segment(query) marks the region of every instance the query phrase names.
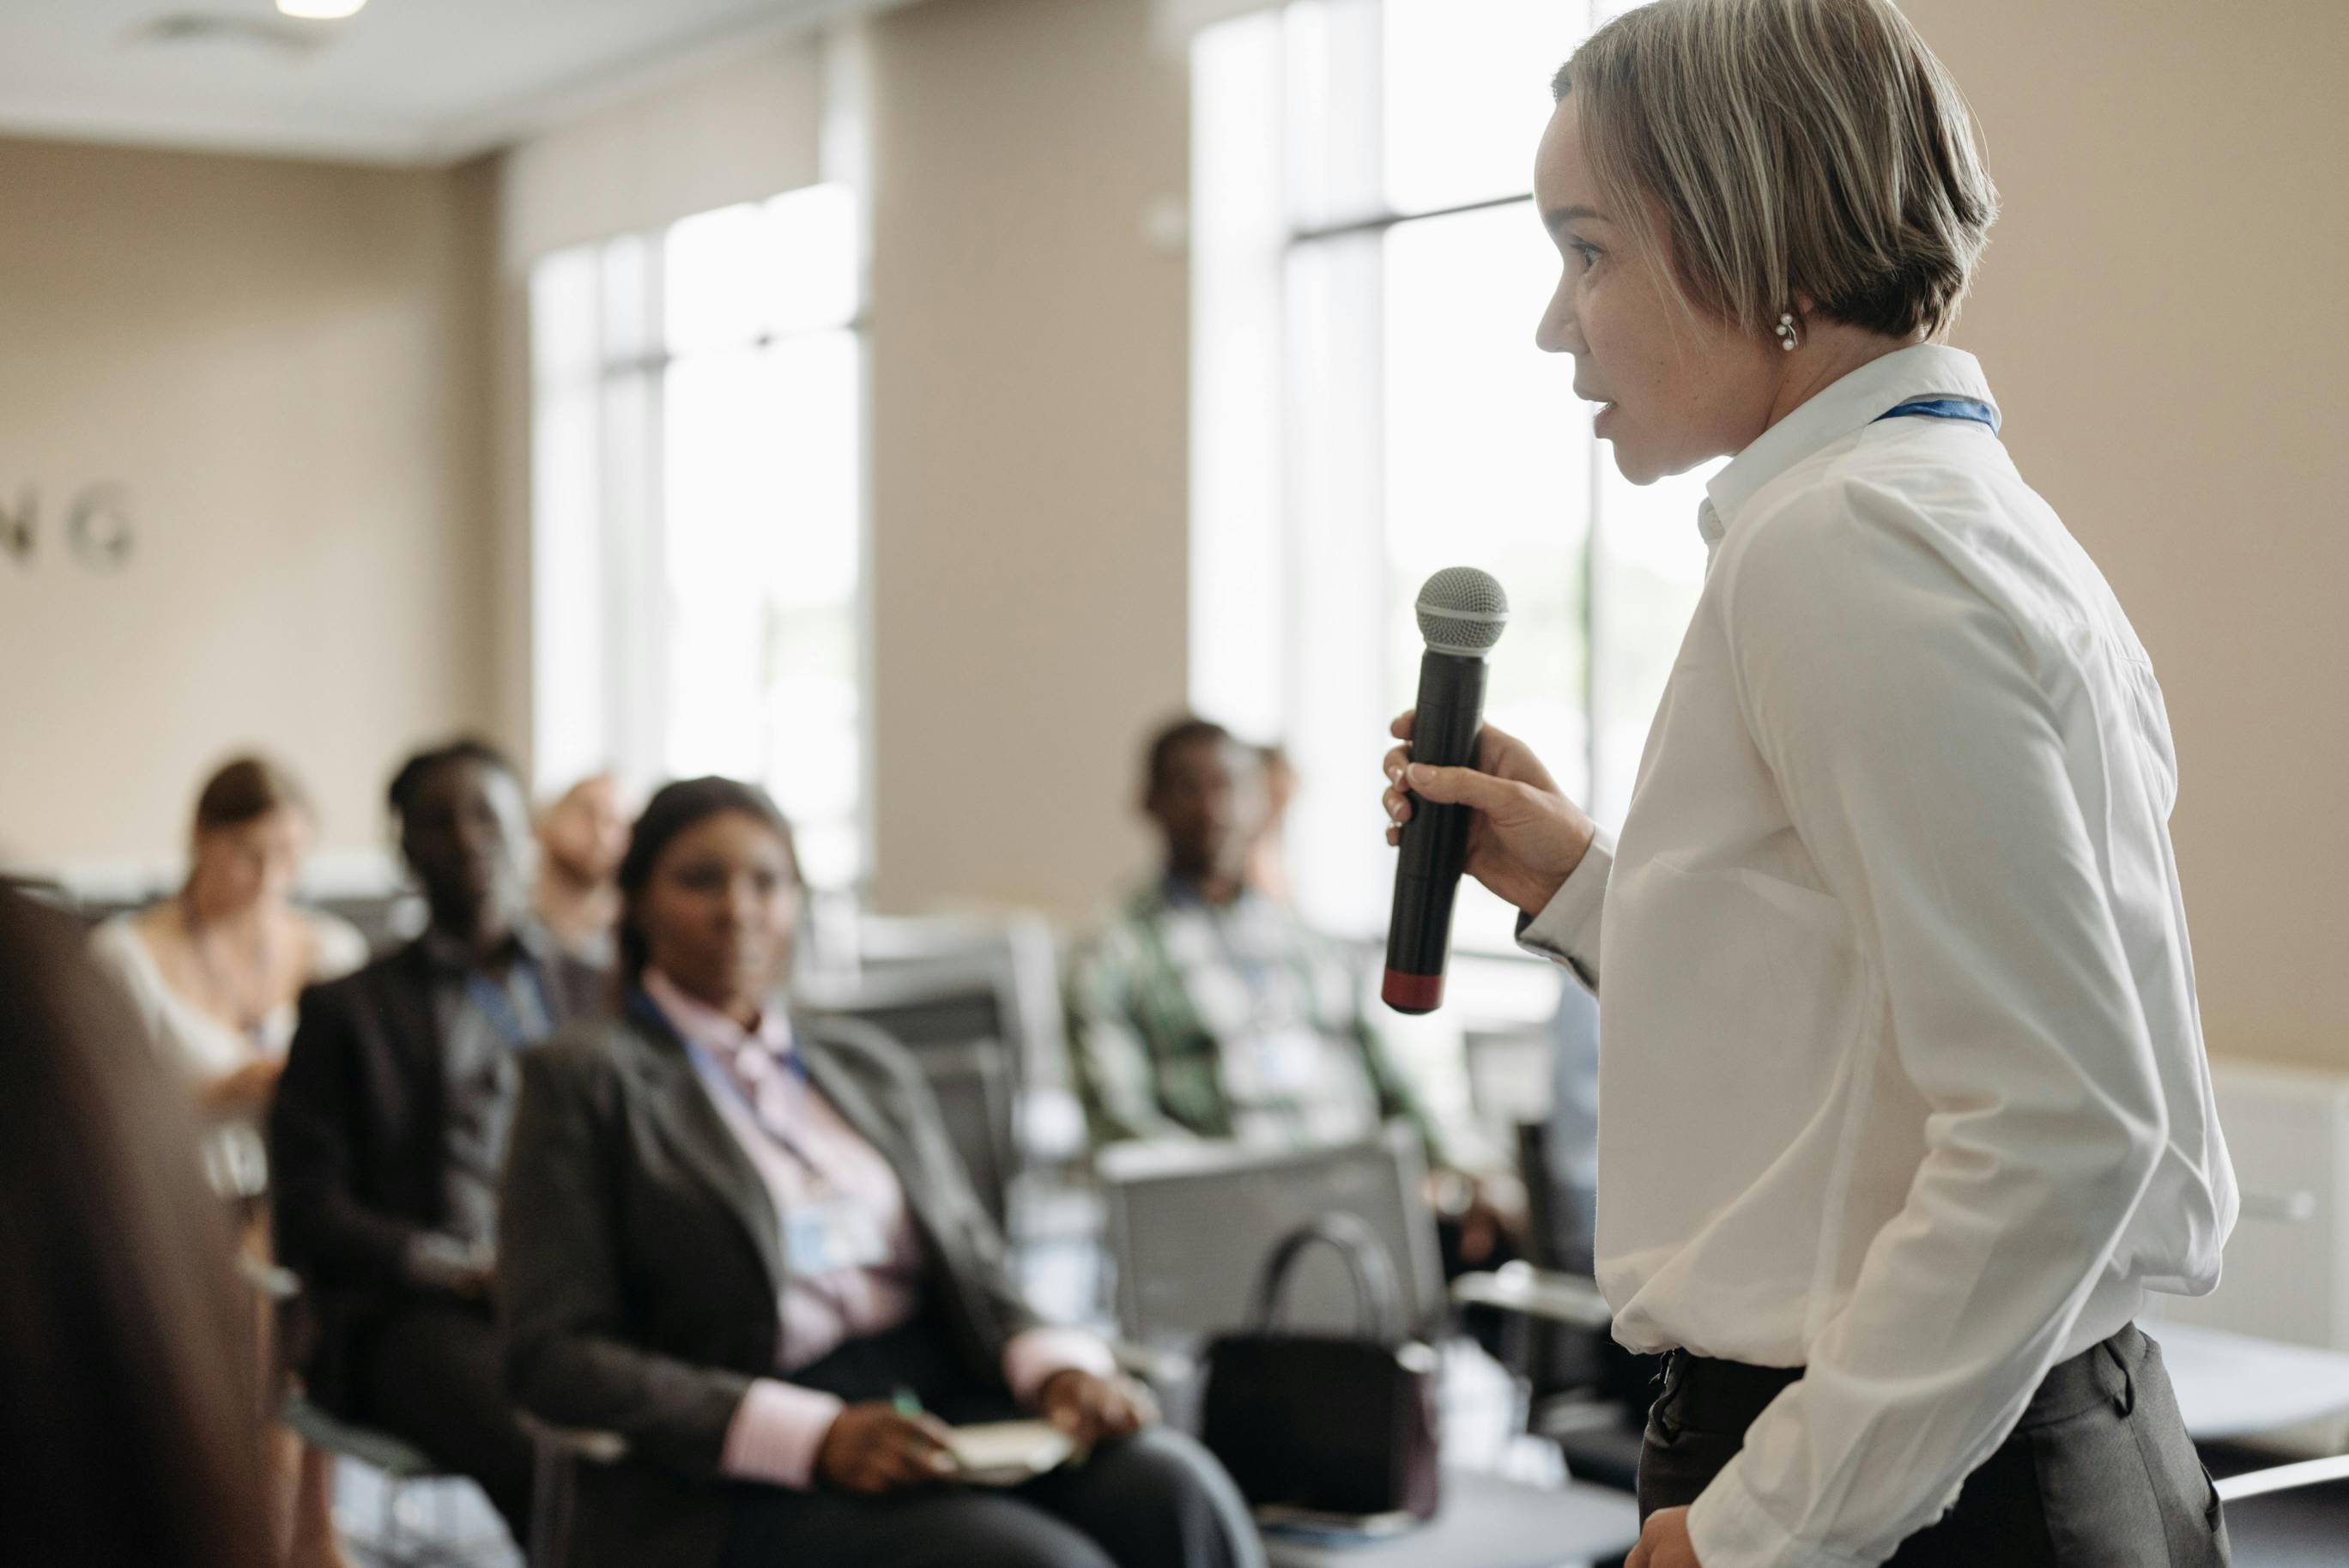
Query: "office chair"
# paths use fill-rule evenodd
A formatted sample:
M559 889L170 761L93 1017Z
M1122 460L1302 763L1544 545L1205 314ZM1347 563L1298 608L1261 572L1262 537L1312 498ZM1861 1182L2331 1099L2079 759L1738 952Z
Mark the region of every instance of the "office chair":
M1526 1270L1463 1277L1447 1300L1417 1138L1407 1128L1392 1125L1371 1141L1318 1150L1272 1150L1206 1142L1113 1146L1099 1155L1120 1331L1127 1339L1157 1352L1192 1357L1207 1337L1248 1321L1251 1289L1265 1258L1299 1223L1330 1212L1361 1219L1387 1246L1419 1334L1441 1335L1454 1302L1482 1302L1508 1313L1585 1322L1606 1310L1589 1286ZM1615 1560L1637 1542L1637 1503L1619 1491L1570 1481L1561 1489L1538 1488L1485 1473L1446 1468L1444 1502L1434 1522L1387 1541L1274 1532L1266 1542L1275 1568L1546 1568ZM1333 1258L1309 1253L1290 1280L1281 1320L1291 1326L1352 1330L1357 1312L1351 1282ZM1196 1390L1161 1390L1171 1418L1183 1424Z
M2349 1554L2349 1456L2334 1456L2225 1475L2214 1483L2224 1508L2235 1568L2336 1568Z
M961 973L987 980L996 991L1005 1040L1011 1046L1019 1169L1030 1181L1069 1187L1089 1150L1081 1108L1071 1085L1061 983L1062 950L1050 923L1031 913L997 915L902 917L864 915L854 923L854 969L862 975ZM1040 1216L1022 1212L1013 1216L1024 1223Z
M1610 1315L1586 1312L1578 1321L1517 1315L1510 1323L1502 1357L1528 1387L1528 1428L1556 1442L1572 1476L1634 1492L1646 1418L1662 1359L1629 1351L1612 1341ZM1516 1126L1517 1165L1527 1196L1526 1260L1540 1276L1588 1277L1589 1257L1588 1191L1575 1192L1559 1181L1550 1155L1548 1123L1530 1122ZM1561 1212L1569 1204L1581 1212Z
M569 1562L578 1465L585 1464L609 1465L627 1458L628 1441L617 1433L556 1427L522 1411L521 1423L533 1442L534 1465L530 1550L531 1568L563 1568Z
M1023 1085L1058 1085L1066 1079L1066 1051L1058 946L1049 923L1033 914L1009 914L999 917L918 917L862 916L855 927L859 972L871 975L913 968L935 972L944 969L984 974L996 985L1008 1038L1019 1047L1019 1077Z
M500 1568L511 1559L504 1531L497 1526L471 1537L458 1537L452 1524L451 1488L472 1485L401 1439L339 1418L312 1402L297 1385L279 1407L278 1420L314 1449L365 1466L379 1476L379 1504L371 1536L346 1530L338 1512L336 1532L350 1534L369 1561L388 1568ZM239 1278L260 1297L282 1306L299 1298L303 1287L297 1274L284 1267L240 1252L236 1264ZM413 1488L430 1487L437 1505L435 1521L429 1531L412 1528L407 1505Z
M500 1568L512 1560L505 1532L494 1525L470 1537L457 1534L453 1489L472 1483L440 1466L419 1449L392 1435L342 1420L309 1401L298 1389L288 1396L279 1419L311 1447L376 1470L380 1480L380 1503L371 1535L351 1532L368 1560L388 1568ZM436 1505L434 1521L429 1529L418 1529L410 1520L412 1491L429 1486Z
M1007 995L1013 983L1009 972L988 957L949 956L874 970L803 987L800 999L817 1014L856 1018L887 1033L912 1055L938 1103L950 1139L988 1212L999 1226L1009 1227L1012 1183L1020 1165L1016 1117L1019 1083L1019 1050L1010 1025Z

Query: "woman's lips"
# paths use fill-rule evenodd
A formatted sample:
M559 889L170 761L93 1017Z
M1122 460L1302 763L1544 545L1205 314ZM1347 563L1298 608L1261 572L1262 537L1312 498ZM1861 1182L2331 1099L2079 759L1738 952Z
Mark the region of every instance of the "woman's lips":
M1604 428L1610 418L1617 411L1619 406L1612 402L1605 402L1594 418L1593 429L1595 434L1603 434Z

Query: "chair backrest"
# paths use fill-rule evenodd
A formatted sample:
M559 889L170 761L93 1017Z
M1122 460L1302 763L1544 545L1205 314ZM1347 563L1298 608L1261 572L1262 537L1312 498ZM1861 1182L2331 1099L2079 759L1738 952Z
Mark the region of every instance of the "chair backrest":
M30 873L23 874L0 872L0 892L13 892L40 903L51 908L79 915L88 923L89 919L65 884L50 877Z
M999 1226L1008 1221L1010 1188L1019 1162L1015 1119L1019 1084L1019 1057L1004 1003L1009 976L998 966L942 962L869 972L802 995L802 1001L818 1013L855 1017L882 1029L910 1052L936 1099L947 1132L981 1200Z
M1527 1201L1527 1261L1539 1270L1588 1278L1592 1265L1590 1194L1563 1181L1550 1156L1551 1121L1520 1123L1516 1130L1517 1165ZM1565 1392L1589 1390L1632 1404L1644 1404L1650 1379L1658 1367L1657 1358L1630 1352L1617 1345L1605 1330L1563 1324L1529 1324L1525 1370L1537 1401Z
M1059 1085L1066 1078L1066 1049L1058 945L1050 924L1038 915L1015 913L986 917L923 917L861 916L854 928L857 967L864 977L912 972L932 975L960 975L984 980L996 989L1007 1040L1017 1047L1016 1075L1021 1086Z
M2213 1483L2222 1501L2231 1507L2271 1493L2307 1492L2312 1489L2349 1484L2349 1455L2336 1455L2230 1475ZM2349 1493L2339 1493L2338 1500L2349 1503Z
M1189 1349L1209 1336L1245 1326L1258 1270L1281 1241L1299 1226L1325 1213L1348 1213L1364 1222L1386 1246L1418 1332L1431 1332L1444 1316L1444 1290L1433 1217L1424 1195L1424 1160L1417 1137L1399 1123L1368 1141L1309 1150L1272 1150L1208 1142L1114 1145L1099 1155L1121 1333L1146 1346ZM1311 1252L1300 1260L1284 1299L1280 1321L1299 1327L1350 1329L1360 1321L1350 1281L1335 1256Z

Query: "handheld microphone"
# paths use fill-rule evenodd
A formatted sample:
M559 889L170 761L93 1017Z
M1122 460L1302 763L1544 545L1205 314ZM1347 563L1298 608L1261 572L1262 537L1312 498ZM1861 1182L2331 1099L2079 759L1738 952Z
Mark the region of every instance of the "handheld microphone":
M1416 619L1427 645L1421 668L1412 745L1413 761L1436 767L1475 767L1477 758L1487 672L1486 655L1501 635L1508 618L1506 594L1492 575L1473 567L1443 569L1426 581L1415 603ZM1463 867L1471 808L1426 802L1414 796L1414 810L1402 830L1381 998L1399 1013L1425 1014L1441 1006L1455 891Z

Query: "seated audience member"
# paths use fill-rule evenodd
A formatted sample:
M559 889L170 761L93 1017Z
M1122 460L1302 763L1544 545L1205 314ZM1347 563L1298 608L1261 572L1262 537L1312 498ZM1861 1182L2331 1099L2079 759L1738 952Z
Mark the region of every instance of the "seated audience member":
M540 852L533 903L540 922L566 952L606 967L613 960L613 933L619 907L614 875L627 841L628 826L620 785L611 773L597 773L578 780L542 812L536 827Z
M1096 1143L1196 1136L1312 1147L1365 1137L1392 1117L1407 1119L1433 1142L1433 1127L1365 1011L1363 975L1342 948L1248 884L1247 871L1268 803L1260 755L1210 721L1185 718L1163 730L1147 750L1144 810L1164 840L1164 866L1074 957L1069 985L1069 1026L1077 1083Z
M429 926L416 942L347 978L307 992L270 1124L279 1250L310 1286L320 1330L309 1373L312 1396L350 1419L393 1433L481 1485L518 1536L527 1518L533 1451L502 1390L490 1292L497 1244L496 1187L518 1084L515 1059L524 1047L602 1004L602 972L562 954L528 913L522 858L529 830L524 797L510 766L488 746L463 740L411 758L388 790L404 856L429 905Z
M267 1169L260 1127L279 1078L302 988L356 970L367 957L365 941L347 922L295 908L289 899L316 825L306 796L292 776L266 760L247 756L223 765L202 787L194 810L189 875L178 894L144 910L107 919L89 936L90 955L125 995L147 1046L190 1086L203 1129L203 1162L212 1191L254 1209L243 1244L258 1258L270 1254L264 1210ZM332 1460L288 1435L279 1439L291 1563L321 1568L344 1563L331 1523ZM259 1343L271 1342L274 1311L256 1302Z
M316 825L305 794L289 774L264 759L243 757L222 767L203 786L195 807L189 873L179 893L144 910L105 920L90 935L91 955L127 992L144 1036L161 1058L185 1075L207 1125L206 1164L215 1189L231 1197L259 1194L266 1182L259 1126L275 1088L295 1019L295 999L306 985L348 974L367 960L366 942L344 921L295 908L290 897Z
M573 1534L581 1568L1218 1568L1262 1563L1243 1502L1215 1462L1189 1439L1153 1425L1148 1396L1115 1375L1104 1346L1084 1334L1041 1327L1013 1290L1001 1248L916 1068L901 1048L864 1026L793 1018L781 999L802 898L790 829L761 790L705 778L667 786L646 807L620 869L622 1009L529 1054L506 1180L501 1281L510 1385L527 1409L558 1426L616 1431L629 1445L621 1463L580 1467ZM1006 1491L955 1485L944 1424L1012 1418L1039 1410L1092 1446L1090 1459Z
M7 1468L0 1487L0 1554L7 1563L97 1568L247 1568L273 1562L248 1303L230 1273L231 1229L199 1178L194 1122L171 1075L137 1044L140 1027L118 990L104 985L82 956L79 929L70 916L0 890L0 1449Z
M1163 838L1164 866L1073 957L1066 993L1072 1070L1095 1146L1136 1140L1195 1137L1304 1148L1361 1140L1393 1118L1408 1121L1424 1142L1444 1221L1441 1233L1447 1272L1491 1266L1510 1254L1501 1212L1488 1197L1486 1180L1452 1170L1435 1120L1394 1061L1367 1006L1366 978L1340 944L1309 928L1294 912L1251 882L1272 805L1265 753L1204 718L1183 717L1159 732L1146 750L1143 809Z
M1194 1137L1303 1148L1361 1140L1390 1118L1408 1120L1426 1144L1438 1193L1457 1193L1444 1235L1447 1268L1490 1265L1505 1243L1481 1181L1449 1171L1437 1127L1393 1060L1366 1005L1366 978L1341 944L1311 930L1292 912L1248 883L1247 872L1268 805L1262 754L1209 721L1185 717L1160 732L1146 751L1144 809L1164 841L1164 865L1073 958L1068 987L1068 1025L1074 1076L1096 1146L1133 1140Z

